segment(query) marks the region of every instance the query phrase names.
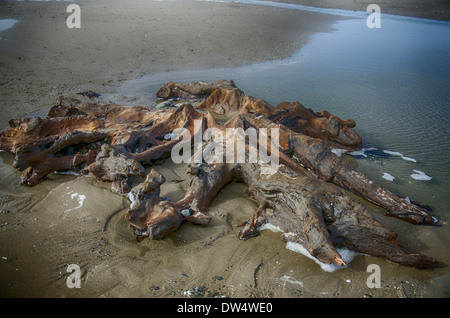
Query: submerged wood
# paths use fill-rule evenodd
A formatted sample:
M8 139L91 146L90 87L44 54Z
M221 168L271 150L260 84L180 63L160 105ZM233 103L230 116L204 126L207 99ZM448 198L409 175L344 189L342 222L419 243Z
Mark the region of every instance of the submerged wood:
M192 81L187 84L183 84L172 82L167 83L157 91L156 96L160 98L178 98L189 99L206 97L218 89L232 89L237 88L233 81L229 80L217 80L212 82Z
M188 103L176 109L156 110L141 106L129 107L113 104L89 103L70 98L59 97L46 118L13 119L9 121L10 128L0 134L0 148L15 156L14 167L22 172L21 182L32 187L54 171L69 170L91 174L103 181L111 182L111 190L128 196L132 202L126 214L137 240L163 238L177 230L185 221L205 225L209 223L208 208L221 188L233 180L246 182L249 196L257 202L259 207L250 219L241 224L240 239L247 239L258 234L262 225L269 223L283 231L282 239L300 244L321 262L346 265L336 247L343 246L355 251L383 258L404 265L427 268L437 263L435 259L403 249L396 241L397 234L380 224L365 206L351 197L349 191L384 208L388 215L416 224L433 224L433 218L425 208L393 193L377 184L366 175L358 171L332 152L332 147L353 150L362 148L362 138L353 130L355 123L352 119L344 120L325 111L315 112L296 102L284 102L275 107L260 99L246 95L230 81L192 82L186 85L169 82L157 93L163 97L205 98L196 108ZM245 162L219 160L212 162L190 160L188 172L193 176L188 190L181 200L174 202L160 196L160 187L166 179L150 166L165 161L172 150L181 140L182 136L174 137L173 131L184 127L192 136L203 133L206 128L217 128L226 138L236 138L226 128L261 129L279 128L279 168L272 174L262 173L268 164L250 162L247 150ZM194 125L194 121L201 121L201 127ZM272 142L270 134L268 144Z

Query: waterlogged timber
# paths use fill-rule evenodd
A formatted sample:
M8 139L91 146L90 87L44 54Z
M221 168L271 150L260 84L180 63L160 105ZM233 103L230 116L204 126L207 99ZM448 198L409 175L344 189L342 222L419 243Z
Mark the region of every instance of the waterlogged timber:
M314 112L297 102L283 102L275 107L260 99L247 95L228 80L214 83L197 82L184 85L171 82L162 87L165 98L184 96L197 99L197 106L188 103L175 107L156 109L140 106L129 107L113 104L95 104L59 96L45 118L12 119L9 129L0 134L0 148L16 156L13 166L22 172L22 184L33 186L55 171L73 171L93 175L102 181L111 183L111 190L129 197L131 204L125 215L131 226L138 241L146 238L161 239L176 231L185 221L206 226L211 220L207 210L219 191L232 180L244 182L248 187L247 194L258 203L258 208L251 218L240 224L239 238L245 240L257 235L264 225L273 225L282 232L281 238L286 241L301 244L313 257L326 264L346 265L336 247L346 247L354 251L384 258L403 265L427 268L437 263L435 259L403 249L396 241L397 234L379 223L371 214L367 207L349 195L349 191L384 208L387 214L414 224L433 225L434 221L428 210L412 200L398 196L377 184L366 175L356 170L334 153L331 149L358 150L364 146L361 137L352 129L357 124L352 120L344 120L325 111ZM175 202L160 196L160 187L167 180L151 166L169 159L174 150L189 154L188 173L192 175L190 185L183 198ZM245 141L254 137L256 143ZM250 157L257 154L257 161Z

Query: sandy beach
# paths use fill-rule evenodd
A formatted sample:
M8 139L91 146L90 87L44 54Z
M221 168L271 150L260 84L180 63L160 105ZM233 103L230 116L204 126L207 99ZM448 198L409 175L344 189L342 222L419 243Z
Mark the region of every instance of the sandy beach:
M153 72L243 65L248 63L287 57L307 41L309 33L326 30L336 18L310 13L301 13L289 10L237 4L184 1L168 2L139 0L125 7L121 1L82 1L82 25L80 29L69 29L66 25L67 14L66 10L67 4L50 2L1 3L2 18L17 18L22 21L12 29L3 32L1 44L1 110L7 112L0 123L3 128L8 119L50 106L58 95L69 95L89 89L103 93L113 92L120 82Z
M165 240L136 242L124 214L130 203L126 197L111 192L108 184L99 182L95 178L56 174L31 189L20 184L20 173L12 167L13 157L5 152L0 153L0 297L287 297L443 297L448 278L439 279L433 271L410 268L364 255L357 255L347 269L326 273L312 260L287 249L278 232L264 231L257 237L244 241L238 239L236 226L254 213L257 205L245 196L245 184L233 183L226 186L211 206L212 223L203 227L186 224ZM9 120L51 107L59 94L89 100L75 93L91 89L101 94L113 94L118 86L125 81L156 72L232 67L288 57L308 42L310 35L331 30L333 22L346 18L311 12L235 3L184 1L161 1L129 0L126 5L120 0L77 1L81 8L81 29L69 29L66 25L66 2L0 2L0 19L18 19L15 26L0 33L0 129L7 128ZM449 5L435 1L431 10L425 10L419 2L392 1L379 4L389 13L449 21ZM155 168L167 178L160 194L174 200L180 198L189 184L185 166L175 165L169 161ZM382 288L370 289L367 285L367 265L375 262L383 268ZM82 273L81 288L68 288L66 283L68 264L79 264ZM364 11L367 5L363 2L354 8L352 0L313 2L318 6ZM420 227L416 233L410 233L403 239L406 246L408 236L417 236L424 240L430 235L441 235L440 228L433 234ZM398 220L388 220L396 231L409 230ZM291 2L310 5L312 0ZM375 213L384 213L373 206ZM438 265L437 272L446 265Z

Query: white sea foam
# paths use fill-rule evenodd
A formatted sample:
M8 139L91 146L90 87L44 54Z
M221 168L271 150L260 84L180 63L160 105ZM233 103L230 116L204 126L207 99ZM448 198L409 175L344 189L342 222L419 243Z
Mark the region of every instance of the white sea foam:
M64 175L69 175L80 176L81 174L70 170L66 170L64 171L56 171L52 172L55 174Z
M131 203L135 202L136 198L134 194L132 192L128 192L127 196L129 200Z
M339 269L345 268L347 266L339 266L335 264L326 264L321 262L316 258L311 255L301 244L294 242L289 242L285 245L287 249L304 255L309 258L315 261L324 271L329 272L333 272ZM336 249L346 264L349 264L358 253L357 253L346 248L336 248Z
M365 155L365 150L363 149L359 151L355 151L349 152L350 155L355 156L362 156L367 157L366 153Z
M416 173L414 173L410 175L413 179L425 181L428 181L432 179L432 177L428 176L423 172L418 170L412 170Z
M394 156L403 156L403 154L399 152L396 152L387 150L383 150L384 153Z
M311 255L300 243L294 242L287 242L286 247L287 249L301 254L313 260L325 271L329 272L333 272L339 269L347 267L345 266L339 266L335 264L326 264L321 262L316 258ZM357 254L360 254L346 248L336 248L336 249L346 264L349 264ZM257 229L261 231L266 229L270 230L274 232L283 232L279 227L274 225L270 223L266 223Z
M76 193L71 193L72 191L67 194L71 194L71 200L72 200L76 199L78 202L78 206L67 210L65 210L65 212L69 212L82 207L87 196Z
M280 280L286 282L293 284L298 285L301 287L304 287L304 283L293 278L287 275L283 275Z
M409 157L403 156L401 156L402 159L407 161L416 162L418 162L414 159Z
M331 151L339 157L341 157L341 155L348 152L348 150L336 148L332 148L332 150Z
M402 153L398 152L391 151L387 150L383 150L384 153L394 156L396 156L400 157L404 160L413 162L417 162L417 160L403 155Z
M382 177L387 180L390 181L392 181L396 178L388 173L384 173Z
M369 148L364 148L360 150L356 151L349 152L350 155L355 156L362 156L366 157L368 156L364 153L367 151L374 150L376 150L376 148L371 147Z
M137 201L133 201L130 205L130 208L131 210L135 208L138 204L138 202Z
M279 227L274 225L270 223L266 223L264 224L258 228L259 231L268 230L272 231L273 232L283 232Z

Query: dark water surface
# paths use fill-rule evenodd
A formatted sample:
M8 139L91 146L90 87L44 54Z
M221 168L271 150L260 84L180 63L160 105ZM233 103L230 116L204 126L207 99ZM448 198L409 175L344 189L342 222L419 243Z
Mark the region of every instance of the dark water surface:
M0 19L0 32L8 29L15 25L18 21L19 20L11 19Z

